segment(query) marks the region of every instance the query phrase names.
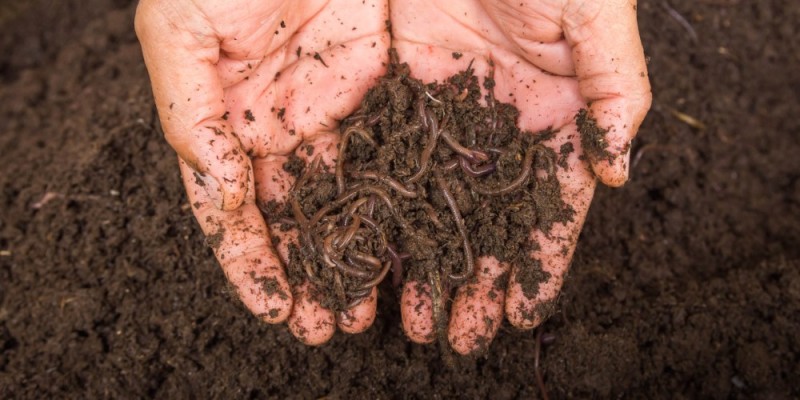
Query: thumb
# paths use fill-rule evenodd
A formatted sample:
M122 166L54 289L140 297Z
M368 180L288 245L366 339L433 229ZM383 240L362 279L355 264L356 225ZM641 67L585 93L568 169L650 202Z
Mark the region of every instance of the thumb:
M143 0L138 5L135 25L151 80L153 91L166 139L182 159L193 169L196 182L205 189L217 207L224 210L231 210L239 207L244 200L249 186L250 161L230 125L225 120L225 108L222 85L215 66L219 59L219 40L201 11L191 2L163 2Z
M563 27L566 39L571 46L581 93L590 104L588 116L596 120L596 128L607 131L604 138L598 143L600 151L587 153L595 174L605 185L620 186L627 180L630 144L650 107L652 97L645 59L637 24L635 0L582 1L569 1L563 16Z

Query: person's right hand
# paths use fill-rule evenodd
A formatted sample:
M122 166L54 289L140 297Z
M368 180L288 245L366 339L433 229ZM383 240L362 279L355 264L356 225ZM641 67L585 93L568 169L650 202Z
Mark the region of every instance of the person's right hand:
M370 326L375 316L377 292L348 312L336 315L311 300L307 285L290 290L281 260L286 263L288 241L297 239L273 229L271 234L280 236L280 249L273 248L268 227L256 204L285 200L294 179L281 168L293 152L306 159L305 143L314 146L314 155L321 153L326 164L333 165L338 139L336 122L354 111L370 86L385 72L390 37L384 26L389 14L386 0L348 0L248 1L244 0L174 1L141 0L137 10L136 30L141 42L165 136L178 155L183 178L194 213L230 282L235 286L244 304L265 322L278 323L289 319L289 328L304 344L324 344L333 334L337 325L345 332L361 332Z

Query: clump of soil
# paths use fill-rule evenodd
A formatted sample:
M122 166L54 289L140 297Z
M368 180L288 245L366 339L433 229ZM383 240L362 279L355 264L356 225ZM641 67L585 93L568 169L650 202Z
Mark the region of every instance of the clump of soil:
M284 167L298 178L281 217L291 216L300 231L300 246L292 247L288 272L295 284L307 280L317 286L316 296L323 306L340 311L360 302L391 271L396 286L405 278L430 283L435 306L434 318L443 322L443 300L452 289L474 278L477 256L492 256L520 267L525 295L534 296L547 275L530 255L537 245L529 237L533 228L548 232L553 223L571 220L574 210L562 201L556 173L558 155L542 143L553 136L554 131L522 132L515 124L519 112L514 106L495 101L491 91L494 82L490 77L485 80L487 106L480 105L481 89L471 67L441 83L425 83L411 77L408 65L397 63L395 54L387 75L369 91L358 110L341 124L342 137L336 166L321 165L317 156L301 172L294 158Z

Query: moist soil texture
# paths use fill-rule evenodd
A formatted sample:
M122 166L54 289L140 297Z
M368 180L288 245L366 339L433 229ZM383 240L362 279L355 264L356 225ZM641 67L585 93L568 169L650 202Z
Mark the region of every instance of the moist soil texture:
M265 216L270 222L292 217L300 232L300 246L290 245L289 275L295 287L305 280L315 284L316 296L323 306L342 311L366 297L392 270L395 287L406 277L430 284L434 304L443 306L433 312L440 327L446 321L445 300L453 289L475 277L476 258L491 256L518 267L522 276L532 277L522 281L524 294L532 298L538 293L538 283L548 276L529 255L537 246L529 234L534 228L548 233L554 223L570 221L574 212L561 198L560 186L555 174L557 154L540 143L552 138L554 131L522 132L514 125L519 112L514 106L494 101L491 91L486 97L487 106L480 106L481 89L470 67L442 83L425 84L411 77L408 65L399 63L393 50L387 75L367 93L361 107L341 125L342 140L335 166L320 165L319 156L300 172L294 158L283 167L298 178L286 204L266 207ZM484 86L494 85L490 78Z
M236 300L193 218L181 184L175 157L162 137L132 21L135 3L124 0L0 2L0 333L0 398L325 398L540 397L533 369L537 335L504 325L484 356L446 367L438 351L408 342L401 331L398 301L389 281L382 282L378 320L366 333L354 336L337 334L329 344L316 348L303 346L282 327L262 324ZM800 146L800 31L800 3L785 1L696 0L642 1L637 5L654 96L653 107L631 149L631 181L621 189L598 188L555 314L541 328L548 340L539 353L539 368L550 398L800 398Z

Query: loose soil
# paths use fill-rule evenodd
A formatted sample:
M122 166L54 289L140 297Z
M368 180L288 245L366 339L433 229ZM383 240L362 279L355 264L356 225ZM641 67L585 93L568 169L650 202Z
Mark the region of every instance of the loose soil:
M407 64L400 64L393 50L387 74L368 92L359 109L342 123L338 162L332 166L321 165L317 159L301 170L295 157L283 167L298 178L286 204L272 204L264 210L267 220L276 221L292 217L300 232L300 245L290 245L289 277L295 287L306 280L316 284L315 296L325 307L341 311L360 301L392 270L395 287L406 278L429 283L434 304L444 305L452 290L475 277L476 257L491 256L519 267L525 294L532 298L538 293L538 284L549 276L529 254L539 245L529 239L534 228L548 233L554 223L571 220L574 210L561 199L560 185L556 177L556 152L541 144L554 136L554 131L522 132L514 125L519 112L514 106L495 101L491 91L486 96L487 106L480 106L481 89L471 67L441 83L426 84L412 77ZM433 312L441 324L447 321L445 306ZM484 85L489 89L494 83L490 77Z
M399 305L389 282L382 283L378 320L368 332L354 336L337 334L328 346L304 347L282 327L261 324L236 301L193 218L179 178L174 155L162 138L132 22L134 4L126 0L69 0L0 3L0 310L0 398L92 397L229 398L463 397L526 398L538 396L532 369L536 335L504 325L486 355L448 370L437 352L408 342L400 330ZM797 115L800 92L800 5L789 1L675 0L668 3L647 0L639 3L641 28L654 89L654 106L631 150L632 180L622 189L598 188L556 314L541 328L556 339L542 350L540 364L551 397L714 398L796 398L800 396L800 120ZM697 32L694 37L668 11L668 7L684 16Z

